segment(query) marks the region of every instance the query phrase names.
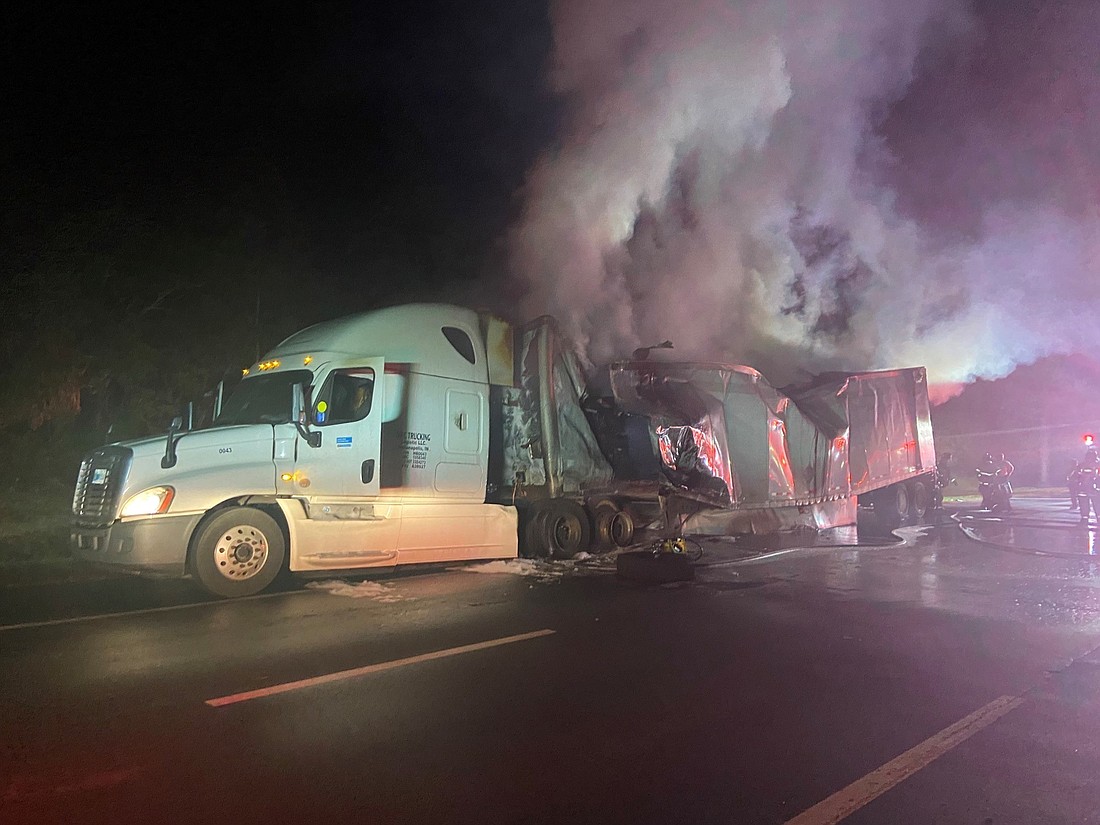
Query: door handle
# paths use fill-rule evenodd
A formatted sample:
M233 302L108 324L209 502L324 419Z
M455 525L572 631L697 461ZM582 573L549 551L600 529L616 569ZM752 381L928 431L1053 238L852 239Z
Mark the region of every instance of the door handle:
M468 424L468 417L466 412L462 412L456 417L455 421L457 428L461 431L466 431Z
M375 467L375 459L366 459L361 466L361 479L363 484L369 484L373 480Z

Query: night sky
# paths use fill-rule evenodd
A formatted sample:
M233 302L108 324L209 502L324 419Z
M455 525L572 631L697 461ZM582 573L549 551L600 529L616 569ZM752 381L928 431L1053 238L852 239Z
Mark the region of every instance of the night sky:
M552 311L593 363L671 337L680 356L749 362L779 383L817 371L925 364L944 390L1051 356L1095 352L1100 343L1094 308L1080 297L1096 286L1100 244L1100 4L1086 0L839 0L824 4L803 0L559 0L553 3L472 1L413 4L185 4L177 8L16 4L2 12L7 103L3 108L3 311L0 380L34 390L0 402L0 431L78 421L77 430L100 429L127 409L144 426L301 326L336 314L409 300L452 300L524 316Z
M252 221L285 222L284 231L300 240L308 263L302 275L321 287L365 288L364 278L389 283L410 279L434 286L482 274L510 217L526 166L553 135L556 109L540 78L550 39L545 7L535 3L441 2L418 4L414 12L393 4L188 4L166 9L147 6L5 10L5 29L19 40L6 75L17 78L14 105L5 107L5 152L15 189L4 220L30 266L42 241L75 215L114 208L161 228L197 223L200 233L216 210L243 231L258 231ZM344 295L335 305L379 303L378 297Z

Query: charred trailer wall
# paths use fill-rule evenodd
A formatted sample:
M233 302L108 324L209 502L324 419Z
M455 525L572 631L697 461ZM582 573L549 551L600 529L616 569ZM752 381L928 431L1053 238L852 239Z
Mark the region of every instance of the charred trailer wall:
M882 487L932 469L935 461L924 369L919 368L868 373L822 375L810 385L777 390L751 367L694 363L622 362L612 365L612 383L617 401L627 410L649 416L655 440L663 446L664 476L675 485L703 493L702 480L725 481L730 492L726 507L771 507L832 501ZM714 445L715 457L709 461L697 460L683 434L691 432L695 446ZM686 459L696 472L686 474L680 463Z
M490 462L499 490L508 492L511 498L532 500L562 496L577 496L588 486L606 484L612 476L611 467L602 453L581 404L586 391L586 377L572 351L563 344L552 318L544 316L515 329L513 387L492 387L491 404L494 408L499 457Z
M781 504L822 499L848 493L847 453L845 442L846 427L842 421L836 428L829 422L824 424L809 416L787 396L770 385L760 375L735 372L731 379L731 390L725 402L730 421L729 439L735 466L745 485L745 504Z
M633 361L611 364L611 382L616 401L624 411L647 418L652 442L656 445L660 463L660 475L667 484L692 493L715 506L729 508L744 499L744 481L735 469L733 456L740 454L760 467L767 460L763 442L758 440L759 449L737 453L729 438L733 425L727 402L733 378L731 370L704 364ZM745 424L759 424L757 414L746 419Z
M790 391L795 403L820 422L823 428L828 428L830 419L835 421L836 438L846 438L852 493L862 494L933 469L935 465L935 451L931 425L925 369L921 368L824 376L814 386ZM847 436L841 433L839 426L845 419L847 423Z
M726 497L714 497L717 504L735 507L748 507L797 505L848 494L846 416L837 415L824 427L764 380L754 369L737 365L625 362L612 365L612 381L616 399L628 410L649 416L655 440L661 445L665 476L672 484L704 495L709 491L728 489Z

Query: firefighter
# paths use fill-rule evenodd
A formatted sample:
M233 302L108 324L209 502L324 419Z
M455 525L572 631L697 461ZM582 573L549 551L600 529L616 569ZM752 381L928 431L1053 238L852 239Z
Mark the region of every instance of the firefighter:
M1011 489L1011 485L1008 481L1014 471L1014 467L1005 457L1004 453L997 453L995 454L987 454L987 459L991 460L996 468L996 474L1007 481Z
M1079 510L1079 504L1078 498L1081 491L1081 462L1077 460L1073 460L1071 469L1067 477L1067 485L1069 493L1070 505L1070 510Z
M979 490L982 496L982 508L990 510L1011 510L1010 502L1012 491L1010 478L1014 470L1013 465L1004 457L1003 453L985 453L983 465L978 468Z
M1100 517L1100 456L1095 449L1090 449L1078 469L1078 504L1081 514L1081 524L1087 524L1089 520L1090 509Z

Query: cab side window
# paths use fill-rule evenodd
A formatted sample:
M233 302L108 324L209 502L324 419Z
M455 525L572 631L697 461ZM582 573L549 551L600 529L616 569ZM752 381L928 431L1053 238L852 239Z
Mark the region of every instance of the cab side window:
M314 407L314 422L322 426L348 423L361 420L369 414L372 406L375 383L375 372L369 368L352 368L333 371L324 382Z
M456 327L448 327L441 328L441 330L444 336L458 354L471 364L475 364L476 360L474 345L469 335L464 331Z

